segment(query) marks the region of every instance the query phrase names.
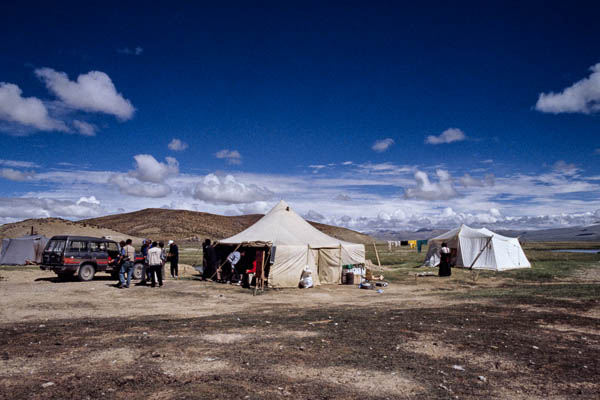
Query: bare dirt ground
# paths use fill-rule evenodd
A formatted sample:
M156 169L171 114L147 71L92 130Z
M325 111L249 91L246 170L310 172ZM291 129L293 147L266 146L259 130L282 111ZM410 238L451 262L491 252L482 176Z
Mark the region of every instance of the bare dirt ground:
M32 268L0 271L0 399L24 399L110 398L121 399L402 399L462 398L525 399L600 399L600 301L596 300L561 300L536 297L469 298L468 293L503 282L466 282L458 279L422 278L415 282L390 285L382 294L347 286L328 286L312 289L269 290L257 296L243 288L188 279L167 280L163 288L137 287L119 290L108 276L99 275L93 282L59 282L51 273Z

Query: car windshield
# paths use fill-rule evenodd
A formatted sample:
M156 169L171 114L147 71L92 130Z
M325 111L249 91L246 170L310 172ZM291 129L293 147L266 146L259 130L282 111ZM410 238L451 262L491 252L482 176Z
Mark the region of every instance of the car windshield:
M46 248L46 251L54 252L59 253L63 251L65 247L66 241L67 240L50 240Z

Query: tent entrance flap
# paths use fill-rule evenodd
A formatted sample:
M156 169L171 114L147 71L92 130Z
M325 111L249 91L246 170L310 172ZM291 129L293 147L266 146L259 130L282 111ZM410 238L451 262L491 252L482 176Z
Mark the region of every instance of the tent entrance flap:
M494 236L490 236L486 243L475 258L471 264L469 268L472 269L473 269L473 267L482 254L488 247L493 237Z
M318 249L318 274L321 284L336 284L340 282L341 278L341 256L339 248L330 248L328 249L324 248L322 249Z

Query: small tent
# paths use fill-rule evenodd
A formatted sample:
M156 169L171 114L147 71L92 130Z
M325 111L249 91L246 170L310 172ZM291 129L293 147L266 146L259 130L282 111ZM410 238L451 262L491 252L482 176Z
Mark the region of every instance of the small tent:
M2 248L0 258L0 265L24 265L28 262L41 263L42 254L48 240L44 235L31 235L18 238L6 238L2 240Z
M441 244L445 242L451 250L452 258L451 262L456 266L477 269L485 269L499 271L520 268L530 268L531 265L524 253L518 239L502 236L485 228L477 229L471 228L463 224L459 227L434 238L429 241L429 249L424 262L424 266L434 267L439 264Z
M250 246L254 243L267 243L270 247L275 247L273 264L271 265L268 280L271 287L298 287L299 282L303 271L306 266L310 269L315 285L326 284L335 284L341 282L342 265L353 264L365 264L365 248L363 244L356 244L343 241L327 235L315 228L290 208L284 201L280 201L273 209L254 224L245 230L229 238L219 241L219 245Z

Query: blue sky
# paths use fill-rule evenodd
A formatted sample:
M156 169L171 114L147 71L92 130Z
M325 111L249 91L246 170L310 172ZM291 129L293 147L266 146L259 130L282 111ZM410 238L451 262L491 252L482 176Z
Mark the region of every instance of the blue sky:
M156 206L230 214L265 212L281 198L309 218L362 230L419 228L425 226L451 227L458 223L525 229L588 224L600 221L600 43L597 38L598 3L498 2L423 2L408 6L395 2L285 3L225 3L214 5L91 3L65 3L32 7L6 6L0 32L0 135L3 145L0 154L0 223L33 217L54 216L77 219Z

